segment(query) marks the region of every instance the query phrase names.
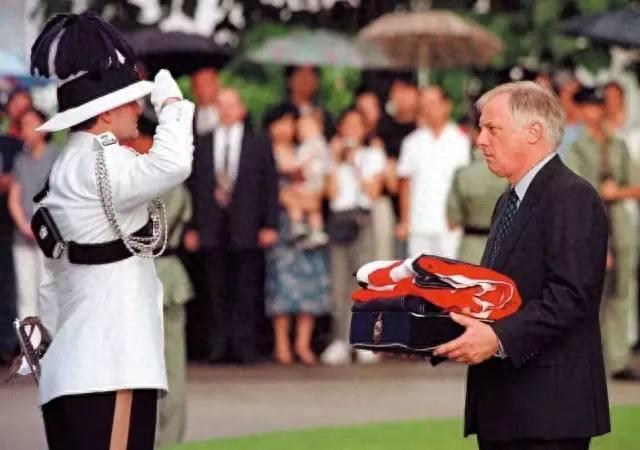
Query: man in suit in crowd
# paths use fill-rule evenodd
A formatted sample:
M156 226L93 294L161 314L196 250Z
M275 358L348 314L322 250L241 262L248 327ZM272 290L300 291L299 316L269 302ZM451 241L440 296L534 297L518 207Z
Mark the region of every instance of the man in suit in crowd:
M532 82L516 82L500 86L483 95L477 104L481 112L478 146L483 152L490 170L509 181L511 188L498 199L482 264L511 277L517 285L523 300L521 311L505 319L489 324L452 313L452 318L467 329L462 336L440 347L435 354L469 365L465 417L465 435L477 434L480 449L557 450L589 449L590 438L611 431L599 323L599 310L604 277L607 247L607 220L604 207L595 189L568 169L554 152L562 137L562 112L556 96Z
M195 72L191 79L191 85L196 103L196 111L194 120L195 134L199 135L213 132L219 123L219 113L216 103L218 94L220 87L220 83L216 69L212 67L205 67Z
M277 175L270 142L265 138L251 134L244 123L246 109L238 92L234 89L224 88L219 91L217 103L220 123L214 132L197 136L195 140L194 168L189 184L194 204L194 215L191 228L185 235L185 247L193 251L199 249L203 255L208 297L209 360L213 362L227 360L250 364L256 360L255 324L257 310L263 298L264 250L277 241L278 186Z

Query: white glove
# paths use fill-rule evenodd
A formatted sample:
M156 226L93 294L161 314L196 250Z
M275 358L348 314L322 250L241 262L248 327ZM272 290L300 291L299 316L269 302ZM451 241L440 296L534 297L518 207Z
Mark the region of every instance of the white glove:
M163 105L166 100L172 98L176 98L183 99L183 96L178 85L171 75L169 71L165 69L161 69L154 78L154 86L150 94L150 100L154 107L157 116L159 116Z

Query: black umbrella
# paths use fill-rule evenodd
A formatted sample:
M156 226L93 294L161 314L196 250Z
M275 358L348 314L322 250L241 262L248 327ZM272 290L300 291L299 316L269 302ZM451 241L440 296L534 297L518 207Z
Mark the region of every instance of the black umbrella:
M123 33L140 59L145 65L151 77L158 71L163 68L169 69L174 76L189 75L202 67L213 67L220 68L228 62L233 54L230 47L217 44L213 39L196 34L191 34L180 32L163 32L156 28L146 28L135 31Z
M634 5L622 9L614 10L593 15L576 17L566 20L559 25L559 31L568 34L576 36L582 36L603 44L612 45L629 48L640 48L640 6Z

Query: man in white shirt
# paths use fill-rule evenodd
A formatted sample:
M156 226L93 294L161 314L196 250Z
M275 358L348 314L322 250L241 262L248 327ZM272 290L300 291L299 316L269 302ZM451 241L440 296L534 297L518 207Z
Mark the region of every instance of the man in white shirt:
M408 254L414 256L423 253L455 258L459 236L448 229L446 217L446 201L456 169L468 165L470 161L470 139L450 120L451 102L441 87L429 87L421 91L418 120L419 128L406 137L402 144L398 166L398 175L400 179L400 222L396 230L399 238L408 240Z

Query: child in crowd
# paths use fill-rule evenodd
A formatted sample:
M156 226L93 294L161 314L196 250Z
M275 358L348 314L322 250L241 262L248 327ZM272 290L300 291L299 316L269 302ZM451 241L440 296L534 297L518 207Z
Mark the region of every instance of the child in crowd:
M282 187L280 197L282 202L286 209L292 224L292 240L302 248L313 248L326 245L328 241L328 237L324 230L324 223L322 213L322 200L327 163L328 147L324 138L320 122L314 115L307 115L299 118L296 126L298 140L300 144L296 150L276 151L276 159L280 172L288 175L288 183Z

